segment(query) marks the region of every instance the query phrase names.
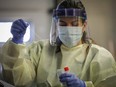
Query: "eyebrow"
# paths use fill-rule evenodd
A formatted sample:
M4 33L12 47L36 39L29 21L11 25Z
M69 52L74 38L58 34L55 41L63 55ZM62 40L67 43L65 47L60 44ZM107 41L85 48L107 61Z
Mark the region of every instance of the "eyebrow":
M64 22L62 23L66 24L66 22L61 20L58 22Z
M71 21L71 23L76 22L78 22L78 19ZM65 23L67 23L65 21L61 20L59 21Z
M67 23L64 21L60 20L60 22L62 22Z

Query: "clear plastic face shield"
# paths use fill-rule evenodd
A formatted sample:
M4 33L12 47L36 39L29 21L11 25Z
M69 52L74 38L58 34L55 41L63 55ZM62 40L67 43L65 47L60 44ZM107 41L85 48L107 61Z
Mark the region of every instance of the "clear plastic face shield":
M53 16L51 28L50 35L50 44L53 46L57 46L58 44L58 26L68 26L69 23L71 27L72 26L82 26L82 24L86 19L86 14L84 10L78 9L57 9L59 10L54 10L53 12Z

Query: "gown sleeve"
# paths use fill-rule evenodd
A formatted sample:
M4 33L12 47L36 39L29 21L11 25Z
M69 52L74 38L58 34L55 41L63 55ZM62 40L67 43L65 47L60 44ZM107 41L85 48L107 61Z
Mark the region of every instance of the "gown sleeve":
M32 45L28 47L27 48L25 44L16 44L14 43L10 40L8 40L4 45L2 48L2 50L0 54L0 57L3 68L3 77L5 81L17 87L30 87L33 83L36 77L36 67L37 63L39 60L39 55L41 51L40 52L41 48L39 51L40 46L38 45L34 45L37 43L32 44ZM35 61L35 56L37 56L38 54L38 59L37 57Z
M90 64L90 81L89 81L85 83L89 86L86 87L114 87L115 84L116 86L116 80L114 83L114 78L116 78L116 63L112 55L109 51L102 47L96 46L92 48L91 51L94 52L92 51L97 50L95 54L92 59L91 63ZM111 80L108 80L109 79Z

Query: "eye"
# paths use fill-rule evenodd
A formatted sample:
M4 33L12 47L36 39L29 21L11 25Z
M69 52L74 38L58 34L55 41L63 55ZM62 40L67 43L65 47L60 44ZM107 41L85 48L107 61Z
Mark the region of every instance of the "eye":
M65 26L68 25L64 22L59 22L59 25L61 26Z
M78 26L79 25L78 21L74 21L73 23L72 21L72 26Z

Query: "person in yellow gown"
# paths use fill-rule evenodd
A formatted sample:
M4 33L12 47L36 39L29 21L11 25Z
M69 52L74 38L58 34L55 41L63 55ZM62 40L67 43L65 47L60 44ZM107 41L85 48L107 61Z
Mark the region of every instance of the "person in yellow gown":
M87 21L87 15L84 6L80 0L63 0L57 7L53 12L53 17L52 26L50 34L50 40L43 40L34 42L28 46L24 43L23 42L23 38L26 31L26 29L28 25L24 20L20 19L14 21L11 27L11 32L13 36L13 38L11 38L6 42L2 48L2 52L0 53L0 57L3 68L3 75L4 81L5 81L17 87L65 87L64 83L65 83L67 87L101 87L99 86L102 82L102 87L106 84L105 81L106 80L111 77L115 77L116 75L116 63L112 55L109 51L104 48L93 43L92 42L86 35ZM60 76L57 76L57 72L60 68L61 70L66 66L70 67L69 68L69 72L62 72ZM111 87L116 87L116 83L111 80L111 82L113 86Z

